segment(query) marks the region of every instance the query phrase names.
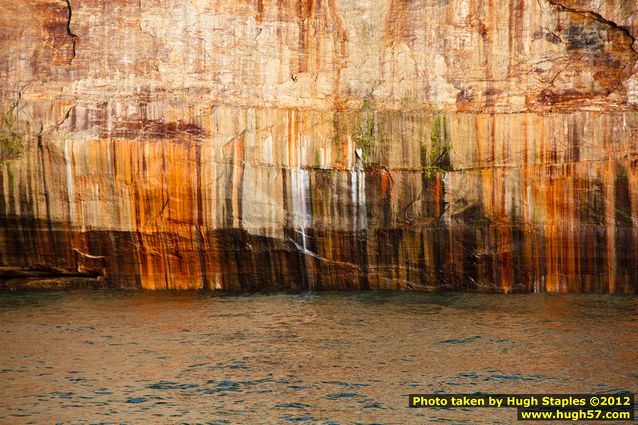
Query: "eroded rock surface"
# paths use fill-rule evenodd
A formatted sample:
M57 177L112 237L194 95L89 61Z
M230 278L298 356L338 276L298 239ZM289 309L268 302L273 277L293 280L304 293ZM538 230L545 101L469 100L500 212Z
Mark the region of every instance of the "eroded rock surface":
M94 276L119 287L198 289L369 289L638 292L638 30L638 2L625 0L388 0L242 1L156 0L124 1L68 0L0 1L0 85L3 113L0 167L0 264L28 269L57 269Z

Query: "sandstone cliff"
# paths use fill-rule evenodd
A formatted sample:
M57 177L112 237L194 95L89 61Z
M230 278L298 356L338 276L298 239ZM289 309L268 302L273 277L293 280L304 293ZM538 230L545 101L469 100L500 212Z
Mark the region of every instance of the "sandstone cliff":
M239 1L201 0L0 0L0 98L3 116L0 149L0 265L98 275L115 287L201 289L444 289L515 291L638 291L638 47L638 3L634 0L243 0Z

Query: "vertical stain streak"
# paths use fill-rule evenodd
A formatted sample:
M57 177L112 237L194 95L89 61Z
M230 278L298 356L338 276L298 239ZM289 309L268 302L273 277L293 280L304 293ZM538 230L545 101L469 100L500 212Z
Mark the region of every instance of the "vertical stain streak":
M64 157L66 172L67 209L69 219L67 230L68 234L72 236L75 232L74 224L75 218L75 192L73 174L73 165L70 156L72 156L72 146L71 149L71 153L69 153L69 139L65 139L64 144ZM69 250L68 256L70 265L74 265L72 250Z
M262 23L263 20L264 8L263 0L257 0L257 9L256 22L258 23Z
M38 154L40 158L40 172L42 176L42 185L45 204L45 210L47 227L48 233L47 238L49 246L50 252L55 252L54 242L51 214L51 206L49 194L46 177L47 173L42 132L42 127L37 137L38 139Z
M206 257L204 247L204 242L206 239L202 233L202 228L204 225L202 191L202 176L201 163L202 159L201 152L201 147L200 143L195 145L196 154L195 158L196 168L196 200L197 222L195 229L195 233L196 245L199 257L202 288L203 290L207 290L211 289L208 276Z
M68 13L67 25L66 26L67 34L72 40L72 55L68 63L70 65L74 59L76 55L76 47L77 35L73 33L71 29L72 11L70 0L65 0L66 2Z
M607 262L606 266L608 275L608 290L611 294L616 291L616 245L615 241L616 237L616 189L615 185L616 167L614 162L610 161L607 165L605 186L607 190L605 196L605 209L607 236Z

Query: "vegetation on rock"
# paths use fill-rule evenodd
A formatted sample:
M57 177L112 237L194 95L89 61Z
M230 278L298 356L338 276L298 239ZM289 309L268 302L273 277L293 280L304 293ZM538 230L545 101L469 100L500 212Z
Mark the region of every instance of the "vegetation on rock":
M361 149L362 161L365 163L369 157L372 150L376 142L375 133L375 114L373 101L369 98L365 98L363 102L361 110L362 114L362 123L358 132L354 134L353 138L356 144L357 148Z
M22 130L18 127L17 121L10 111L7 113L3 114L0 130L0 163L6 160L15 159L19 157L24 151L25 146L26 132Z
M429 155L425 144L421 144L421 160L424 165L424 173L427 180L430 180L438 174L444 175L446 171L451 171L452 167L450 159L450 139L447 130L446 121L443 115L437 114L433 123L430 135L430 144Z

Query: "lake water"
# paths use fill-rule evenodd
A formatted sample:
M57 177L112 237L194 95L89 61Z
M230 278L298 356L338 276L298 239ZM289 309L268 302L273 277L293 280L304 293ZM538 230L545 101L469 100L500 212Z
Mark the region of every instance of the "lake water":
M486 392L505 393L638 392L638 296L570 295L501 295L386 293L320 293L232 295L92 291L0 293L0 424L43 423L167 423L259 424L278 423L367 424L469 423L506 424L516 423L516 410L468 409L462 410L408 409L408 393L459 393Z

